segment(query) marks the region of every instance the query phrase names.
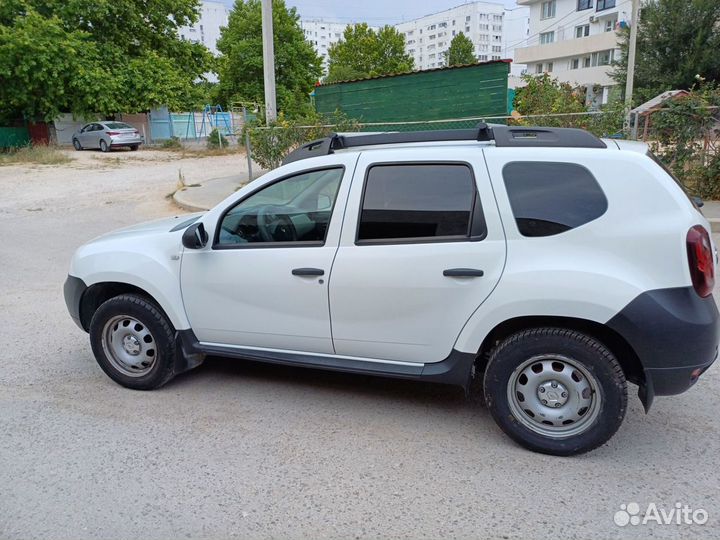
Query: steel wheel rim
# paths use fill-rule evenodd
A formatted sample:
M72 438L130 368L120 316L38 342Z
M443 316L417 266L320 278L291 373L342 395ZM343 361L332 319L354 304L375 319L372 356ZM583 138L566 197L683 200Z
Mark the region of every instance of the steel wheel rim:
M563 355L549 354L535 356L520 364L511 375L507 386L508 402L512 413L521 424L538 434L555 439L571 437L582 433L589 429L599 414L602 398L596 378L578 361Z
M121 373L130 377L141 377L148 374L154 367L157 357L157 346L154 337L145 324L132 316L124 315L119 315L108 320L102 329L102 346L106 357L115 369Z

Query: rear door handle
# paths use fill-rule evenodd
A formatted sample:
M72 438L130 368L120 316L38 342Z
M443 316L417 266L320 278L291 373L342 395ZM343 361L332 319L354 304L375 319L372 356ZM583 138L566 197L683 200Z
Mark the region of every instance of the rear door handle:
M484 274L483 270L468 268L454 268L452 269L447 269L443 271L443 275L447 277L482 277Z
M324 270L316 268L296 268L292 270L292 274L296 276L324 276Z

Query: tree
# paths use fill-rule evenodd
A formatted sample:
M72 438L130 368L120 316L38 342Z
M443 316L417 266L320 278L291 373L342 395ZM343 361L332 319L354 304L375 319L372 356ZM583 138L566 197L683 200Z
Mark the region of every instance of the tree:
M80 117L96 113L107 115L119 112L143 111L157 105L177 106L185 100L194 82L206 71L210 55L204 46L183 40L178 36L177 29L197 20L198 0L142 3L131 0L5 0L0 5L0 117L7 119L21 117L51 121L63 112L70 112Z
M405 53L405 45L404 38L394 27L386 26L374 32L365 22L346 27L342 39L331 46L328 52L328 72L325 82L333 82L371 77L412 71L414 67L414 62L412 57Z
M449 49L446 54L446 66L458 66L476 63L477 59L474 52L474 47L472 41L461 32L452 39Z
M634 103L641 103L666 90L691 88L695 82L695 76L700 75L710 81L720 79L720 3L716 0L650 0L643 4L638 30L634 85ZM620 31L621 58L615 63L613 77L624 89L626 78L629 29Z
M228 26L223 29L217 46L222 55L219 61L219 99L229 105L232 101L264 102L263 56L262 39L262 17L260 0L237 0L230 15ZM322 73L321 60L309 42L305 40L304 34L299 24L299 17L295 8L287 9L284 0L273 0L273 19L277 106L288 116L300 115L311 109L309 95Z

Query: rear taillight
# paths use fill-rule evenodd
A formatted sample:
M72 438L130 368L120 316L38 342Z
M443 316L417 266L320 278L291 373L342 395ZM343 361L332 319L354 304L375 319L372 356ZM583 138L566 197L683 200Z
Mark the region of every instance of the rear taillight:
M117 132L108 131L107 134L107 135L111 136L115 136L120 134Z
M712 250L712 246L708 232L704 227L698 225L691 228L687 234L686 240L689 268L693 286L697 294L701 297L706 297L711 294L715 283L714 270L714 262Z

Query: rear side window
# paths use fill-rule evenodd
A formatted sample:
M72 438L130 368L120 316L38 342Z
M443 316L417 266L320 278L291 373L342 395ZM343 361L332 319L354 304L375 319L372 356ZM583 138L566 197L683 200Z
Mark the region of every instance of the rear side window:
M512 162L503 167L503 178L518 229L523 236L532 237L550 236L562 233L585 224L596 219L605 213L608 207L608 202L600 186L589 170L582 166L570 163L534 162Z
M479 239L485 236L485 224L471 168L464 164L393 164L372 166L368 171L362 205L358 234L358 242L396 242L460 240L472 237Z

